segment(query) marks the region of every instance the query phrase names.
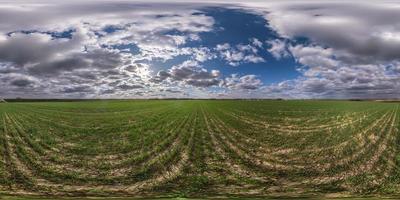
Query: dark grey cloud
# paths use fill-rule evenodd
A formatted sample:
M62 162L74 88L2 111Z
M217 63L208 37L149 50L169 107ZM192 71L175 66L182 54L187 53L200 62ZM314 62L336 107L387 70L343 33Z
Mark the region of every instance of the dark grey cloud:
M192 86L201 87L207 87L219 85L220 81L219 79L220 73L218 70L214 70L208 71L201 66L197 61L189 61L191 60L183 62L182 64L173 67L167 71L159 71L156 76L152 78L153 82L159 83L165 80L182 82Z
M395 98L399 97L400 93L398 89L400 86L400 76L395 74L388 75L388 70L387 66L381 65L363 65L353 66L344 65L335 70L329 70L322 68L311 68L305 71L303 76L299 78L277 84L266 86L264 90L264 95L285 98Z
M47 92L45 95L53 96L72 95L76 94L80 97L85 93L89 96L104 94L118 96L122 95L149 94L145 92L128 93L122 94L118 92L141 89L152 90L157 90L147 83L150 78L150 65L143 63L154 59L167 60L179 55L192 55L197 60L207 60L208 50L204 48L179 48L188 41L199 40L198 33L212 30L214 22L213 18L202 13L199 9L207 4L163 3L127 2L115 1L95 1L85 2L79 1L57 2L44 0L39 2L24 1L14 2L7 2L7 6L0 6L0 79L3 86L0 91L7 91L12 96L20 94L28 96L21 88L29 86ZM121 49L112 49L116 46L129 44L136 45L139 51L134 54ZM16 79L15 76L28 76L32 79ZM114 31L110 32L104 31L108 27L115 27ZM207 74L198 73L196 79L200 79ZM184 32L188 35L175 34L171 31ZM111 84L117 80L121 81L117 84Z
M162 90L160 91L165 91L171 93L182 93L182 91L178 90L168 89L164 89L166 90Z
M42 62L36 65L30 66L28 69L29 72L33 74L39 75L56 74L61 73L64 71L72 71L76 69L93 69L91 70L101 69L106 70L113 69L123 64L123 62L120 54L101 49L97 49L89 52L75 53L68 55L68 57L55 60ZM111 75L112 71L108 71L110 73Z
M34 82L28 79L16 79L12 81L11 80L11 85L19 87L26 87L32 85Z
M328 1L324 2L303 1L300 3L289 3L283 2L270 8L271 13L266 16L275 30L283 36L288 38L303 37L307 38L313 42L322 46L328 46L334 50L337 57L351 64L368 64L380 62L389 62L400 58L400 37L399 33L400 29L400 23L398 20L400 17L400 9L395 2L364 2L352 3Z
M234 74L229 77L225 78L221 83L221 87L222 86L232 89L247 90L255 90L260 88L263 84L261 80L256 77L258 76L254 75L246 75L241 77L236 74Z
M93 88L92 90L91 86L85 85L80 85L78 86L68 86L63 88L60 92L63 93L84 93L93 92Z
M399 97L400 79L400 9L398 2L382 1L353 3L333 1L318 2L314 1L243 1L228 5L223 2L203 3L189 2L155 3L116 1L90 1L84 2L75 0L63 2L45 0L35 1L4 1L0 7L0 93L11 96L48 97L83 97L101 95L108 97L151 96L177 96L181 95L196 96L219 95L226 96L230 94L247 96L251 95L298 98L340 98ZM220 44L214 48L201 46L197 48L184 47L189 41L202 42L201 33L211 31L215 28L215 20L200 9L211 5L243 8L255 14L264 15L270 26L279 36L279 40L261 41L249 37L248 43L234 44ZM295 58L301 77L265 86L256 74L223 74L217 69L221 66L211 66L216 70L206 70L202 63L220 57L230 65L237 66L243 63L258 63L263 66L265 61L258 55L268 52L278 59ZM179 56L186 56L191 60L164 70L161 66L152 66L153 61L168 61ZM112 49L119 45L131 45L138 49L134 53L121 49ZM208 87L218 87L224 94L214 94ZM70 30L74 30L67 37L59 36ZM116 27L110 32L104 31L108 27ZM275 67L266 63L264 67Z
M321 2L309 1L290 2L282 1L278 3L259 2L245 3L248 5L263 13L269 24L279 35L282 39L267 42L271 47L267 50L278 59L290 55L299 63L298 70L301 74L298 78L266 86L263 93L265 97L302 98L389 98L400 97L399 91L400 79L396 71L400 57L399 51L400 43L400 25L398 21L400 8L397 2L381 1L352 3L348 2L328 1Z
M220 80L216 79L189 79L184 82L186 83L193 86L200 87L206 87L215 86L219 84L220 82Z
M144 88L144 86L140 85L136 85L122 84L123 85L118 85L118 88L122 90L130 90Z
M8 36L3 36L3 39L0 40L0 61L5 62L10 62L14 63L18 66L23 66L27 64L38 63L45 61L57 56L57 54L75 50L78 48L84 37L78 33L71 39L68 40L64 39L55 39L51 36L47 34L37 33L32 33L28 34L22 33L14 33Z

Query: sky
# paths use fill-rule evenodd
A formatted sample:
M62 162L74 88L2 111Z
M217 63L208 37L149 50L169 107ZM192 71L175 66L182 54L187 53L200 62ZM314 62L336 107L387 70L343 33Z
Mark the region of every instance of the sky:
M222 1L150 1L90 0L86 1L22 0L0 0L0 98L216 98L232 98L339 99L362 98L381 99L400 98L400 1L304 1L233 1L229 3Z

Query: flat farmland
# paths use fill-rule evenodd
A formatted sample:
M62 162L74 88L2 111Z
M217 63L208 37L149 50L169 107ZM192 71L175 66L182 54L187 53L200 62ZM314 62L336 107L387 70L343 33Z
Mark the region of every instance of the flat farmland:
M101 100L95 101L0 103L0 193L5 195L99 197L240 197L323 196L329 197L366 195L377 196L395 196L400 194L400 120L399 103L364 101L294 101L196 100Z

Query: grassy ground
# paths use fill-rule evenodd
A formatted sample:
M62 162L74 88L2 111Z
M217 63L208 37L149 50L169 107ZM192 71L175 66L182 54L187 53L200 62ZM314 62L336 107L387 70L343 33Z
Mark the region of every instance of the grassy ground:
M5 194L21 196L28 195L73 196L137 196L150 197L167 196L194 197L198 196L225 197L287 196L310 196L330 194L342 194L354 196L369 195L390 196L400 194L399 117L399 103L335 101L292 101L188 100L184 101L162 100L137 100L131 101L38 102L8 103L0 104L0 191Z
M217 199L222 200L256 200L264 200L262 199L271 200L294 200L298 199L309 200L380 200L385 199L389 200L393 199L397 199L399 198L391 197L357 197L337 198L315 197L304 197L298 198L294 197L290 198L291 197L287 197L277 198L272 197L268 198L218 198ZM60 198L38 197L32 197L10 196L5 196L0 198L0 199L15 200L37 200L42 199L47 200L45 199L60 200L111 200L139 200L142 198L105 198L82 198L84 197L78 198ZM217 198L213 198L145 198L145 200L158 200L162 199L169 200L198 200L215 199Z

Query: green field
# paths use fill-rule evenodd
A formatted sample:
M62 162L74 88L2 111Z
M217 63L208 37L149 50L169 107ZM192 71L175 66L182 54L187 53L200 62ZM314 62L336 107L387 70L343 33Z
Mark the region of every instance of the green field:
M395 196L400 194L400 120L399 103L363 101L268 101L222 100L111 100L103 101L49 102L0 103L0 194L28 196L125 197L236 197L329 196Z

